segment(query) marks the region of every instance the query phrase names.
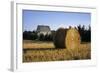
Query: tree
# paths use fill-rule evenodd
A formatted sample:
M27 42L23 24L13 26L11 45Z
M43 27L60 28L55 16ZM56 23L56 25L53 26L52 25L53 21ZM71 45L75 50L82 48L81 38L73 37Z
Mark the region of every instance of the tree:
M23 39L26 40L36 40L37 38L37 34L34 30L34 32L30 31L24 31L23 34Z
M89 28L90 29L86 30L84 24L81 28L81 25L77 26L77 27L81 37L81 41L84 42L91 42L91 28L92 27L88 26Z
M39 40L42 41L44 40L44 35L41 33L39 37Z

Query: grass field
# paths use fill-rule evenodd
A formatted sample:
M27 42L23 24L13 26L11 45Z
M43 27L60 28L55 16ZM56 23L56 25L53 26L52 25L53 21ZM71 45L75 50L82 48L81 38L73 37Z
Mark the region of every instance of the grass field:
M48 48L46 49L51 48L55 48L54 44L52 43L54 42L49 42L37 41L25 40L24 41L23 48L26 49L41 49L39 48L43 49Z
M48 42L36 41L28 40L24 40L23 43L23 62L34 62L49 61L56 61L71 60L78 60L91 59L91 43L83 43L79 45L79 48L77 48L73 50L72 50L69 48L55 48L54 44L52 43L54 42Z

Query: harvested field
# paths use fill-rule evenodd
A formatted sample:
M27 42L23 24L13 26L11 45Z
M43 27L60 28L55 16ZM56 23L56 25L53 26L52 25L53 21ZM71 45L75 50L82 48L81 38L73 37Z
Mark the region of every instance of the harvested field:
M29 43L29 40L26 40L22 43L24 43L23 46L24 49L38 49L42 48L40 49L51 48L55 48L54 44L52 42L48 42L36 41L30 41Z
M79 45L79 49L77 50L72 50L68 48L55 48L55 45L54 47L53 42L47 42L37 41L39 42L35 41L25 41L27 40L23 41L23 48L24 46L23 51L23 62L34 62L49 61L60 61L64 60L62 61L67 60L78 60L87 59L91 59L91 43L83 43Z

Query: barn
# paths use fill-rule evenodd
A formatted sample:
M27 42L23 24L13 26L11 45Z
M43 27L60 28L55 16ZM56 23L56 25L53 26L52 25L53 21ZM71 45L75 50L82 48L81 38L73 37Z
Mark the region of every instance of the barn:
M47 33L48 35L51 34L51 31L49 26L41 25L39 25L38 24L37 29L36 31L38 36L40 36L40 34L46 35Z

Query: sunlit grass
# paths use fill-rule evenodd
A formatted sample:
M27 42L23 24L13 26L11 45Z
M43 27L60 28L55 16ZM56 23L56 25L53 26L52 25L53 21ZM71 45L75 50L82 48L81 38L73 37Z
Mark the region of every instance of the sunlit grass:
M36 42L38 43L34 42L29 42L31 43L27 42L27 44L24 40L23 48L24 46L23 55L23 62L32 62L47 61L55 61L70 60L78 60L87 59L91 59L91 47L90 43L87 43L81 44L78 46L80 47L73 50L66 48L56 48L56 50L52 42L43 42L45 43L41 42ZM48 48L46 50L42 50L42 49L46 48ZM35 50L39 48L42 48L38 50ZM28 43L29 45L27 47L26 46ZM27 50L24 49L26 48ZM53 49L50 49L51 48Z

